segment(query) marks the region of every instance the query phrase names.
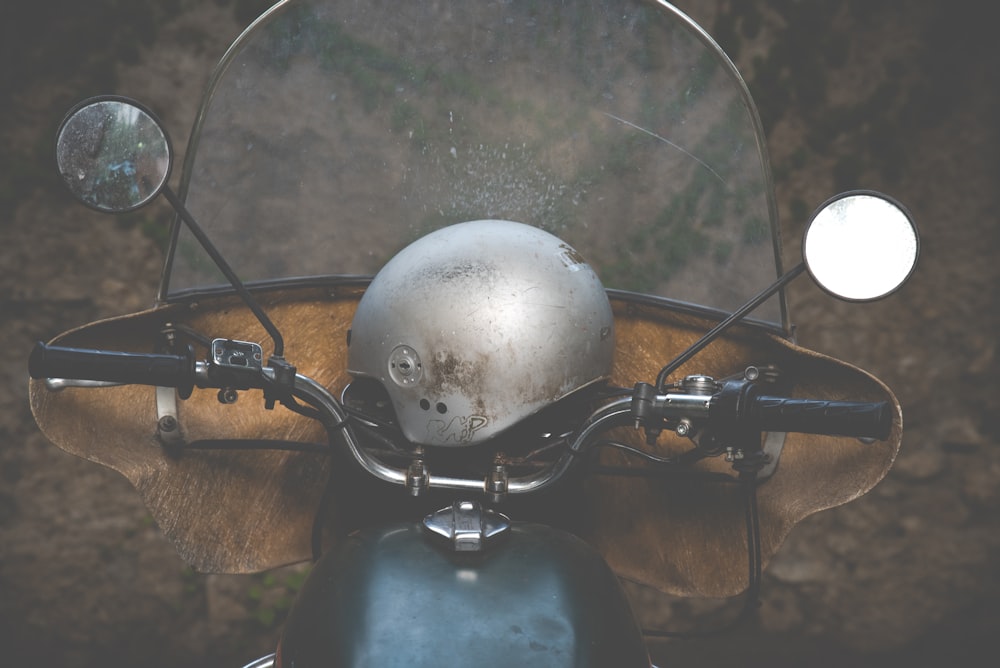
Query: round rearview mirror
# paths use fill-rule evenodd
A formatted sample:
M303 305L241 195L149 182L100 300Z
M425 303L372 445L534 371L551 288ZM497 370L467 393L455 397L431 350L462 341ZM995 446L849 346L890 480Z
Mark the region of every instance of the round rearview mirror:
M803 258L810 274L819 286L830 294L848 301L873 301L891 294L907 280L915 268L919 252L919 239L916 227L908 213L899 203L880 193L865 191L843 193L830 200L818 209L806 229L803 241Z
M172 151L168 136L159 122L151 112L133 101L118 97L102 97L87 100L75 107L66 117L59 128L56 145L57 164L63 178L73 195L86 205L103 212L122 213L143 206L156 196L166 184L171 168Z

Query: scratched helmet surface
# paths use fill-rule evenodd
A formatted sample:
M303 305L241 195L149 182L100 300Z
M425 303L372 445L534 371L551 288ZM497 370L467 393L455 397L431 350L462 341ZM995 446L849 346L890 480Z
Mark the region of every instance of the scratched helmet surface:
M428 234L403 249L378 272L359 302L349 337L348 371L355 376L377 380L388 392L402 433L413 443L441 446L465 446L487 441L545 407L610 375L614 347L613 314L602 282L580 254L562 240L538 228L510 221L484 220L452 225Z

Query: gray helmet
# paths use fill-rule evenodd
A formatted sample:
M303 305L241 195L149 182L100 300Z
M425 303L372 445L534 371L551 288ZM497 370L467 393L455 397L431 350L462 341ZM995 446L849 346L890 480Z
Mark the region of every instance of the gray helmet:
M608 297L597 275L573 248L542 229L508 221L487 220L455 224L430 233L404 248L379 271L362 297L353 320L348 353L348 371L355 376L377 380L390 396L401 431L409 441L423 445L464 446L486 441L552 403L610 375L614 347L613 316Z

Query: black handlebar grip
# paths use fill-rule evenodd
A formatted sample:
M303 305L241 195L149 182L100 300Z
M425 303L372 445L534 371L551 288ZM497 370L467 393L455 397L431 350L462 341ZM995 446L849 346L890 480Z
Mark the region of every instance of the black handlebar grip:
M893 421L893 411L889 402L832 401L788 398L760 395L752 398L751 417L762 431L793 432L846 436L884 440L890 435Z
M153 354L120 352L52 346L37 342L29 357L29 373L32 378L59 378L115 382L129 384L139 384L178 388L182 396L189 395L195 381L195 361L193 351L189 350L187 355Z

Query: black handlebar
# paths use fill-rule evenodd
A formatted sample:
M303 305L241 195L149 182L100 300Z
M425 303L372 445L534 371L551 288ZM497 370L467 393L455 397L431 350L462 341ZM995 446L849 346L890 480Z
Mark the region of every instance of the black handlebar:
M893 412L888 402L827 401L823 400L797 399L761 395L753 398L747 417L762 431L795 432L870 438L885 440L890 435L893 419Z
M890 435L893 419L893 412L888 402L837 401L793 398L763 395L759 385L744 379L724 382L721 389L712 399L709 413L714 423L724 428L749 429L754 431L795 432L885 440Z
M890 436L895 412L889 402L836 401L782 397L762 394L762 386L744 379L727 381L715 386L711 393L682 392L674 394L659 394L654 386L644 383L636 384L632 399L632 416L647 429L647 437L655 439L661 430L672 423L701 422L724 440L755 432L795 432L885 440Z
M654 423L666 417L682 418L689 410L703 412L691 406L699 404L707 409L707 416L716 427L724 431L738 430L811 433L885 440L890 434L893 422L893 412L889 402L834 401L780 397L761 394L759 386L749 381L726 381L717 393L695 402L677 400L698 396L658 395L654 387L644 383L637 384L632 405L633 416L644 421L652 417ZM29 373L32 378L61 378L176 387L182 397L188 397L195 385L216 387L231 386L242 387L261 386L259 377L254 383L246 383L249 375L257 376L259 372L215 366L209 372L210 378L198 382L194 352L189 348L184 355L120 352L53 346L38 342L29 356Z
M160 386L177 388L182 397L189 395L195 383L195 359L193 351L189 349L185 355L118 352L54 346L38 342L31 352L28 365L29 373L32 378L62 378Z

